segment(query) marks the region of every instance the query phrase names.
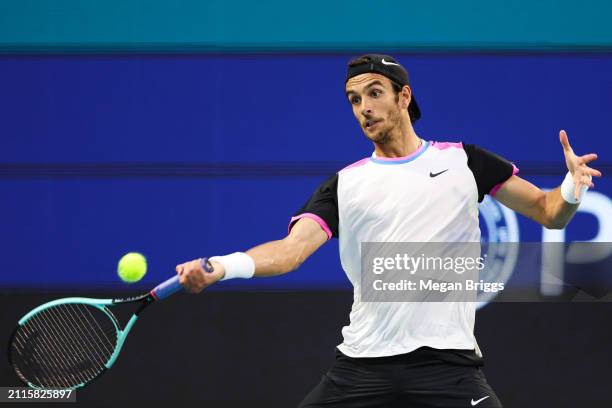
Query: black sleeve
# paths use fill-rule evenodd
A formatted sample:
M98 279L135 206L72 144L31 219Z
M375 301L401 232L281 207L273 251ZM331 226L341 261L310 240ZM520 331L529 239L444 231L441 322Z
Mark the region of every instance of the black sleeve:
M481 202L486 194L495 195L502 183L518 172L518 169L509 161L497 155L475 145L469 144L464 144L463 147L468 159L467 163L475 178L478 189L478 202Z
M334 237L338 238L338 224L339 220L338 211L338 202L337 195L338 175L335 174L320 185L315 191L310 198L300 210L294 213L289 225L290 231L295 222L301 218L308 217L312 218L320 224L324 231L328 234L328 238Z

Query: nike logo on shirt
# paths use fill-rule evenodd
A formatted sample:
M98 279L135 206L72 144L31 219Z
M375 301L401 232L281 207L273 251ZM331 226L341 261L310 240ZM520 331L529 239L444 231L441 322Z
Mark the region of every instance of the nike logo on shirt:
M436 173L430 172L430 177L432 177L432 178L437 176L449 170L450 169L445 169L447 170L444 170L440 172Z

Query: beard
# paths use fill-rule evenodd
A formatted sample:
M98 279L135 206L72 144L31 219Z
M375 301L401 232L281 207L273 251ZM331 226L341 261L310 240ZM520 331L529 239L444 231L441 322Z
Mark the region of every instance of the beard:
M366 134L367 137L373 142L380 145L384 145L390 143L394 138L394 131L400 128L401 116L398 110L393 110L386 121L386 126L377 133L373 135L369 136Z
M377 144L382 145L388 144L392 139L390 134L391 130L392 129L385 129L376 134L371 137L370 138L371 141Z

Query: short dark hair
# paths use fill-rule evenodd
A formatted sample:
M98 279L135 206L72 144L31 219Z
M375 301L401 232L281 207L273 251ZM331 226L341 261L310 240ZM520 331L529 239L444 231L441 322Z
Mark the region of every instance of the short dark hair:
M402 86L398 84L394 81L390 80L392 85L392 87L396 95L400 95L399 94L403 88Z
M349 61L348 66L350 68L352 68L359 65L365 64L371 61L371 58L367 56L362 56L353 59Z

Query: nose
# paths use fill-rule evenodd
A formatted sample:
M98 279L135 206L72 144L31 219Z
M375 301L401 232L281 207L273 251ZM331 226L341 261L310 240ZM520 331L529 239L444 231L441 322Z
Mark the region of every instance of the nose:
M362 106L361 107L361 112L363 116L370 116L372 115L372 111L371 107L367 102L363 102Z

